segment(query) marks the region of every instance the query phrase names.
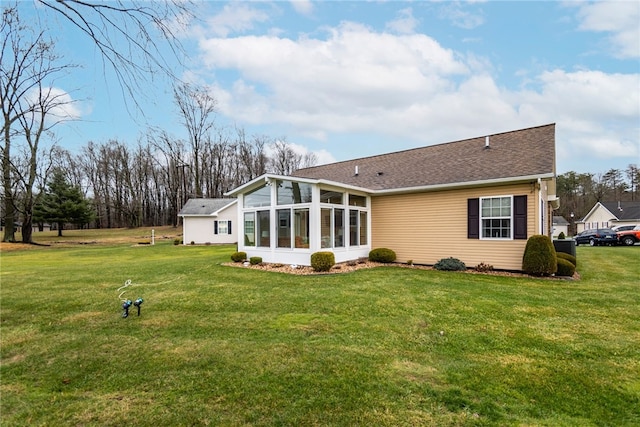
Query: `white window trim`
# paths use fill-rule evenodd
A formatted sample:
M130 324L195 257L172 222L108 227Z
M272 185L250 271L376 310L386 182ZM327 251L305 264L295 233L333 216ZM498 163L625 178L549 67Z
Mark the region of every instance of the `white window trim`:
M479 239L482 240L505 241L509 241L514 240L514 195L496 195L494 196L487 196L479 198ZM492 199L498 199L501 198L510 198L510 214L509 221L510 219L509 233L510 237L507 238L503 237L484 237L483 220L486 219L505 219L508 217L490 217L484 218L482 212L482 204L483 200Z

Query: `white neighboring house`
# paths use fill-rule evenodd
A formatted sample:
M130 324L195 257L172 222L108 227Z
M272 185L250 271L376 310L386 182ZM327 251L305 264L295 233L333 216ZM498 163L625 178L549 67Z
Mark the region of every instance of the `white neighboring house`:
M620 201L618 202L597 202L594 206L581 221L576 222L578 232L590 229L601 228L610 228L615 226L628 225L635 225L640 224L640 202L634 201Z
M205 199L202 198L198 199L189 199L177 215L183 219L183 245L196 244L233 244L237 242L237 234L235 230L237 215L237 199L233 198Z
M552 216L552 238L557 239L561 232L567 237L569 236L569 227L570 223L562 216Z

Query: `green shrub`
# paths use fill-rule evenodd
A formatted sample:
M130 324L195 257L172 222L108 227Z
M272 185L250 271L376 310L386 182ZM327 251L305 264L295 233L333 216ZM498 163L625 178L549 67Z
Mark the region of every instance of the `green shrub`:
M369 256L369 260L375 262L386 263L390 263L396 261L396 254L393 250L386 248L377 248L370 251Z
M565 232L560 232L558 236L559 241L560 240L562 240L566 239L566 237L564 233Z
M522 269L525 273L536 276L553 275L557 270L557 258L555 249L551 240L548 236L540 235L532 235L527 241L523 257Z
M173 242L174 245L180 245L182 242L182 240L178 238L175 238Z
M563 258L558 257L557 262L557 271L556 275L564 277L572 277L575 272L575 265L568 260Z
M560 259L561 258L569 261L575 266L573 267L577 267L577 258L570 254L563 252L556 252L556 256Z
M320 251L312 254L310 259L313 270L321 272L328 271L332 268L335 263L335 257L333 253L328 251Z
M434 266L435 270L448 271L466 271L466 265L460 260L456 258L450 257L449 258L445 258L438 261Z
M241 262L245 261L247 256L246 252L236 252L231 255L231 257L232 261L237 262Z
M262 258L257 256L254 256L249 259L250 264L253 265L257 265L262 263Z

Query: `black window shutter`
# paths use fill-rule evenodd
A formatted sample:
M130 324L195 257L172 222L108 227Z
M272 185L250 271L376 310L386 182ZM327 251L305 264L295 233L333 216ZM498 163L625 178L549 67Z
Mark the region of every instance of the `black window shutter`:
M214 234L218 235L218 222L216 219L214 222Z
M479 201L478 197L473 199L468 199L468 239L479 239L480 235L480 220Z
M228 234L231 235L232 233L232 222L230 219L228 222Z
M527 195L522 195L520 196L514 196L513 200L514 202L514 239L527 239Z

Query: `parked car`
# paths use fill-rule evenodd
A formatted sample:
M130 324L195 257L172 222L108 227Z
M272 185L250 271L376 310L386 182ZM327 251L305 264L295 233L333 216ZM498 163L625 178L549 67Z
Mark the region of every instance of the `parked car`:
M631 230L621 231L617 231L618 240L622 244L627 246L631 246L640 241L640 226L636 226Z
M574 238L577 247L581 244L588 244L592 246L605 245L613 246L618 244L618 235L612 229L608 228L601 228L595 229L586 230L574 236Z
M630 224L632 225L623 225L611 227L613 231L614 231L617 233L622 231L626 231L633 230L638 226L636 225Z

